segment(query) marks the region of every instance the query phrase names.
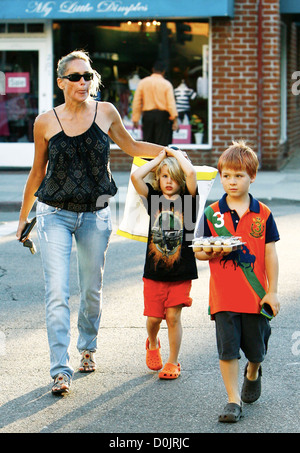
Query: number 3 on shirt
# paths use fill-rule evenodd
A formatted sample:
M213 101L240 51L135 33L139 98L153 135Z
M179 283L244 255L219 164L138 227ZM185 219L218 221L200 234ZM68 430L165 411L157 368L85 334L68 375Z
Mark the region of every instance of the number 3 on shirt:
M213 223L215 228L222 228L224 225L224 214L223 214L220 212L215 212L212 216L217 218Z

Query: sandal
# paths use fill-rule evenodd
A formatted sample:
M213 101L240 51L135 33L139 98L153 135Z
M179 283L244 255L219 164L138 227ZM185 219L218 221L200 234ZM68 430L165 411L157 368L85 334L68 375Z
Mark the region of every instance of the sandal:
M146 343L146 364L149 369L154 370L156 371L161 369L163 365L162 360L160 349L161 349L160 341L158 338L158 348L157 348L153 350L149 349L149 338L147 338Z
M65 393L69 393L70 384L70 380L68 376L62 373L59 373L59 374L55 376L54 381L52 388L52 394L57 395L62 395Z
M163 370L158 374L159 378L164 379L175 379L179 377L181 371L181 367L179 363L178 362L177 366L172 363L168 362L164 365L164 366Z
M94 372L96 369L96 363L94 359L94 353L88 350L86 350L82 352L82 358L80 363L79 370L82 373L87 373Z
M228 403L224 408L223 412L219 416L219 422L230 423L234 423L240 420L240 419L242 415L242 406L235 403Z
M256 380L252 381L247 378L247 372L248 362L245 367L244 374L244 380L241 393L241 398L244 403L249 403L249 404L254 402L260 397L261 393L261 381L262 371L261 366L259 367L258 372L258 376Z

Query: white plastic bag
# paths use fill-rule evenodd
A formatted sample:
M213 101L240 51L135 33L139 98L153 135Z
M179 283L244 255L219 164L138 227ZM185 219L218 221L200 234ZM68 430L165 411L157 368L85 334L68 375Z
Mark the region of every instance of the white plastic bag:
M123 218L117 231L118 235L126 237L130 239L147 242L149 223L149 216L141 198L135 189L130 178L126 198ZM209 166L194 166L197 173L197 180L199 196L199 210L196 224L198 224L200 218L201 218L205 205L208 196L217 174L217 169ZM131 170L131 174L139 167L145 164L148 160L138 157L134 157L134 158ZM154 173L150 172L144 180L146 182L151 184L154 178Z

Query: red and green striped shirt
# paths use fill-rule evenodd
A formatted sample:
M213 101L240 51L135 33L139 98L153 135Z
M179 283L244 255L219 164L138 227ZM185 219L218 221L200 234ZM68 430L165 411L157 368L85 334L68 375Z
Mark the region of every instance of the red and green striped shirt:
M209 313L212 315L220 311L230 311L242 313L259 313L260 309L259 303L266 293L268 286L265 264L265 247L266 243L279 240L279 234L272 213L267 206L250 196L250 207L240 219L236 212L228 207L225 194L220 200L207 207L204 214L204 236L239 236L244 244L242 249L234 251L220 259L210 260L210 282Z

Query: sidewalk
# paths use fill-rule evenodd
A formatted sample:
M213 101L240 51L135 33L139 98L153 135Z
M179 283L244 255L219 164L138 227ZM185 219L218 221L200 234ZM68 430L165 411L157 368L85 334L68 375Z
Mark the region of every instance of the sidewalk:
M288 164L281 171L259 171L256 180L250 189L253 196L266 203L269 201L300 201L300 147ZM0 173L0 211L12 211L19 210L21 203L23 191L28 175L28 171L21 172L17 172L10 171L6 172L2 170ZM119 189L118 193L114 198L113 202L121 204L125 202L129 178L129 172L113 172L114 179ZM218 199L223 195L223 190L218 174L209 195L208 203Z

